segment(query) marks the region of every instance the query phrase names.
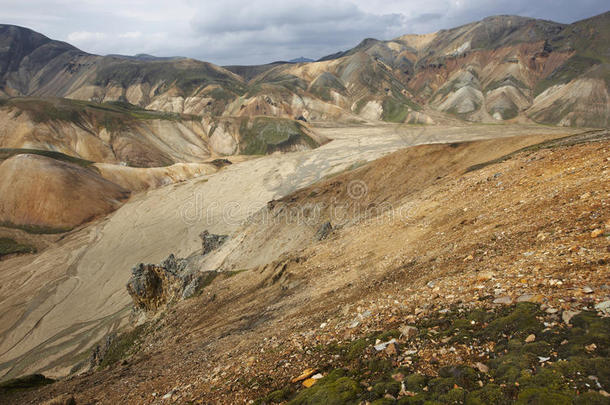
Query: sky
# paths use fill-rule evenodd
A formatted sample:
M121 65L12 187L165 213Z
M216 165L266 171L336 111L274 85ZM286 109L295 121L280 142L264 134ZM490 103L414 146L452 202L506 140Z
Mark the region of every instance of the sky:
M98 54L119 54L132 55L144 53L160 56L184 56L212 62L221 65L244 64L258 64L281 60L288 60L302 56L314 59L355 46L364 38L390 39L404 34L433 32L479 20L490 15L513 14L568 23L609 11L608 0L513 0L509 1L477 0L223 0L104 0L0 0L0 23L20 25L33 29L51 38L68 42L87 52Z

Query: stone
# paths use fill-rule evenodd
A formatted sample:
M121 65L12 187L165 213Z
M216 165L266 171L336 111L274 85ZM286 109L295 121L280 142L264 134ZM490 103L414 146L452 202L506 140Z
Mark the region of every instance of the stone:
M173 389L172 390L165 394L162 398L163 399L171 399L174 394L177 392L175 391L177 390Z
M228 235L223 235L211 234L206 230L199 235L202 240L202 255L206 255L212 251L217 249L228 239Z
M319 228L314 236L315 240L320 241L325 239L329 236L333 229L332 224L328 221L327 221L319 227Z
M596 238L602 235L603 233L602 229L598 229L600 228L593 230L591 233L591 238Z
M578 311L564 310L562 313L562 319L564 323L569 324L572 318L580 313L580 311Z
M531 334L527 336L525 340L526 343L531 343L535 341L536 340L536 336L533 334Z
M559 310L555 308L550 307L546 309L545 312L549 314L554 314L558 312Z
M488 373L489 371L489 367L484 364L480 362L476 362L478 363L475 363L475 367L481 372L484 373Z
M582 292L583 290L583 293L587 294L591 294L595 291L591 288L592 287L587 286L583 287Z
M395 340L394 338L389 341L375 344L374 347L376 351L381 351L385 350L387 346L393 343L396 343L396 338Z
M508 305L512 304L513 301L511 297L507 296L502 296L504 297L499 297L495 299L494 299L493 303L498 304Z
M317 380L317 379L312 378L308 378L302 382L302 384L305 388L309 388L315 384L316 384Z
M479 282L482 282L487 281L493 278L493 274L494 273L487 271L479 273L478 272L476 280Z
M308 378L317 373L318 370L314 368L307 368L298 376L292 379L291 382L294 383L308 379Z
M606 314L610 314L610 300L606 300L608 301L601 302L595 305L595 309L602 312Z
M396 343L389 343L385 349L385 353L390 356L394 356L398 354L398 349Z
M418 335L418 328L411 326L407 325L403 325L398 328L398 329L405 338L410 339Z
M585 346L585 350L588 352L592 352L596 350L597 349L597 345L595 343L591 343L591 344Z

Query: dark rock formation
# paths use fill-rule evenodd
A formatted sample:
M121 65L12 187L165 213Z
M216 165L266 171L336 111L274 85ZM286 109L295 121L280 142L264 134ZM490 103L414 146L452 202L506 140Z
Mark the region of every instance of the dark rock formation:
M219 235L210 233L206 230L199 235L202 240L202 255L205 255L221 246L227 239L229 235Z
M198 294L203 288L211 283L218 273L214 271L200 271L192 264L191 259L185 259L177 258L172 254L159 265L142 263L132 269L132 276L127 285L127 290L132 298L135 310L147 312L156 312L163 307L176 300L189 298ZM201 238L204 240L204 252L206 246L211 251L224 241L223 236L209 234L209 239ZM205 245L206 240L209 244Z
M333 228L330 222L328 221L323 224L320 227L314 236L316 240L320 241L327 238L331 232L332 232Z

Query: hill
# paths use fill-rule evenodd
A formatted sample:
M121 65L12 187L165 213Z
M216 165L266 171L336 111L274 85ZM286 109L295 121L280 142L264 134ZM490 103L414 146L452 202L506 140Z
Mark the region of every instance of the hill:
M261 66L234 66L225 68L190 59L106 56L88 55L67 44L51 40L24 27L0 26L0 43L5 44L0 77L0 95L46 96L63 97L100 102L127 101L146 109L211 116L246 116L261 115L318 121L353 120L428 123L444 118L486 122L513 120L568 126L607 127L609 114L609 12L568 25L516 16L496 16L456 28L425 35L406 35L387 41L368 38L352 49L324 57L317 62L291 63L280 62Z
M98 370L8 398L25 401L69 394L81 402L121 400L128 403L163 400L228 403L255 401L262 403L354 403L365 400L381 403L440 402L524 403L530 401L605 402L607 380L609 304L605 287L608 255L605 241L610 220L603 209L608 132L592 132L564 138L510 138L409 148L325 180L273 202L262 209L275 218L283 212L300 212L306 216L301 228L313 230L270 262L221 271L192 298L172 300L148 314L145 322L98 349L102 359ZM249 255L256 240L289 241L288 234L302 235L286 215L283 220L248 224L231 237L247 243L221 245L237 254ZM154 268L171 270L176 260L188 269L193 257L185 262L170 258ZM332 226L323 238L315 234L318 224L330 220ZM330 206L346 208L339 217L324 208ZM168 277L159 291L171 291L173 281Z

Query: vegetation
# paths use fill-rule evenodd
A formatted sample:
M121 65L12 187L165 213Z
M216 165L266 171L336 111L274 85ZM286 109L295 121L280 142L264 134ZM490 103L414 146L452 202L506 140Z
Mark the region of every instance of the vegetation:
M341 94L345 93L346 89L342 82L334 75L329 72L325 72L313 81L310 86L309 91L311 93L322 100L327 101L332 101L331 90L333 90Z
M304 126L300 122L288 119L271 117L261 117L249 118L245 117L241 119L239 131L241 139L242 149L242 154L253 155L261 155L288 149L292 146L297 145L303 142L313 148L318 146L316 142L305 132Z
M568 82L581 75L592 67L601 63L600 59L583 56L576 54L569 59L555 70L547 77L537 83L534 89L534 96L538 95L548 88L555 85L568 83Z
M47 378L41 374L33 374L17 378L8 380L0 383L0 393L9 393L28 389L37 388L46 385L51 384L55 382L55 380Z
M33 154L48 157L53 159L67 162L76 164L84 168L91 168L94 162L75 157L58 152L54 151L32 149L16 148L0 148L0 162L9 158L16 155L25 154Z
M409 110L408 106L391 97L388 97L384 99L382 106L383 107L382 120L389 122L401 123L405 121L408 114Z
M35 247L25 244L19 243L12 239L8 238L0 238L0 257L11 254L21 254L32 253L36 252Z
M391 330L374 334L346 344L322 346L319 350L327 351L336 358L340 368L327 370L324 377L311 387L298 392L295 386L281 388L258 400L258 404L282 402L293 404L356 404L364 402L375 404L567 404L606 404L609 400L599 393L599 387L610 388L610 319L585 311L572 318L570 328L563 324L547 327L549 315L543 312L537 304L520 303L515 305L490 309L452 309L446 313L424 318L417 324L418 334L415 338L420 345L439 348L439 341L446 342L447 347L462 343L475 348L492 347L488 359L481 368L477 369L463 363L450 364L438 368L436 373L425 374L418 371L421 364L429 367L428 361L412 355L412 366L398 366L384 352L376 353L372 347L377 340L386 341L401 334L397 331ZM533 333L537 339L530 341L525 338Z
M89 123L95 126L113 131L125 129L135 120L151 120L155 119L176 121L185 120L198 120L199 116L147 110L126 102L116 101L118 102L97 103L86 101L55 98L12 98L4 101L0 106L17 108L19 112L27 112L35 123L43 123L57 121L69 122L83 127Z
M31 234L56 234L63 233L67 232L71 230L71 228L53 228L45 226L34 225L30 224L31 225L16 224L9 222L4 221L0 221L0 227L4 227L8 228L19 229Z
M139 349L146 331L146 324L144 324L134 328L133 330L126 332L113 339L103 357L99 367L104 368L121 360L137 352Z
M95 84L100 86L117 85L126 88L134 84L145 83L152 85L160 85L157 89L158 94L174 86L181 90L184 95L191 95L198 89L215 84L230 92L240 95L244 93L245 87L241 82L234 79L228 74L223 72L204 62L162 61L149 61L143 62L139 61L120 60L109 64L98 71Z

